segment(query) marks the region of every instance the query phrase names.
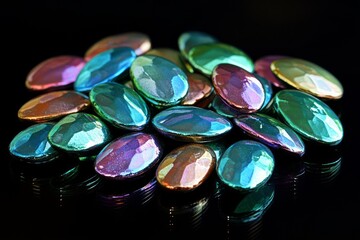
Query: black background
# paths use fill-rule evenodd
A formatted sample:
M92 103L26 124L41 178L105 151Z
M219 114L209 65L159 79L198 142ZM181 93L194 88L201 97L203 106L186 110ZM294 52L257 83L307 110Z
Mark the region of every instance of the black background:
M323 239L332 237L344 239L359 239L359 166L357 128L359 102L358 98L359 46L359 3L347 1L259 1L162 1L59 1L43 1L11 2L0 6L1 68L1 124L0 217L1 221L0 228L1 239L88 239L95 236L116 239L128 238L135 239L142 234L150 238L172 239L176 236L191 238L199 235L221 239ZM7 147L11 140L24 126L17 118L17 109L34 95L27 91L24 84L27 73L38 63L53 56L68 54L82 56L92 44L104 37L130 31L137 31L149 34L154 48L159 47L177 48L177 39L181 33L190 30L207 32L222 41L238 47L247 53L254 60L262 56L273 54L293 56L309 60L327 69L341 81L345 90L343 99L336 103L336 110L341 117L345 133L344 140L337 148L341 158L341 167L337 176L328 183L307 180L276 191L274 202L258 223L247 225L220 220L216 214L218 202L210 199L207 213L200 216L200 225L193 231L191 226L192 218L188 216L173 221L175 226L170 225L168 210L155 200L144 210L134 212L121 210L105 213L102 208L90 200L72 201L55 204L47 204L42 191L39 197L35 194L38 177L17 172L11 163ZM321 159L327 150L320 149L315 156ZM164 196L171 204L172 198ZM29 178L31 182L22 181Z

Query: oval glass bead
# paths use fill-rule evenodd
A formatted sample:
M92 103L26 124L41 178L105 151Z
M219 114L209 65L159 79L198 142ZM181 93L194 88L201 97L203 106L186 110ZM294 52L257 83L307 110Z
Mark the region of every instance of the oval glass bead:
M271 63L271 69L275 75L291 86L297 89L308 93L322 99L340 99L343 94L343 89L342 85L336 77L329 72L323 68L311 62L302 59L290 58L282 58Z
M79 73L82 69L86 63L84 59L80 57L67 55L63 55L50 58L43 61L34 67L29 73L26 78L25 84L27 89L35 91L51 91L63 89L72 87Z
M275 164L273 155L270 149L265 145L259 142L251 140L240 140L229 146L223 154L218 162L216 169L217 174L222 183L231 188L242 191L252 191L266 184L272 175Z
M92 89L89 94L90 100L95 111L100 117L108 122L112 125L118 128L130 130L142 130L146 126L150 119L150 115L148 107L146 103L138 93L122 84L113 82L107 83L99 84Z
M226 118L218 114L211 110L201 108L193 106L175 106L161 111L154 116L152 120L152 123L156 130L167 137L180 141L189 142L209 142L221 138L232 129L232 123Z
M156 137L150 134L139 132L137 133L133 133L117 138L105 146L97 156L95 162L95 171L100 175L108 179L115 180L123 180L136 178L145 174L157 164L160 159L162 153L162 149Z
M119 34L106 37L93 44L85 53L85 60L88 61L98 54L107 50L115 48L124 47L128 47L134 50L137 56L143 54L151 49L151 42L149 36L143 33L139 32L127 32L125 33Z
M190 32L185 32L180 35L178 39L178 46L181 53L184 57L186 59L188 59L188 55L191 48L198 45L210 43L215 43L219 41L214 37L206 33L198 31L188 31Z
M187 69L184 63L181 59L181 55L179 51L169 48L154 48L156 49L152 49L147 52L146 55L152 55L162 57L172 62L182 69L185 73L187 70Z
M294 130L278 120L272 117L262 114L253 114L251 115L244 115L234 118L234 122L236 126L237 126L250 136L273 148L277 148L293 153L297 154L301 156L305 153L305 146L302 140Z
M262 77L255 73L254 72L254 76L261 82L264 89L264 91L265 97L264 102L262 106L259 110L260 111L264 111L268 110L269 106L270 106L270 102L273 96L273 89L271 83L266 79Z
M274 97L273 107L275 111L282 120L299 134L306 139L315 142L330 145L336 145L342 141L343 135L343 127L340 120L333 110L328 105L318 98L315 97L310 94L297 90L285 90L285 89L278 92Z
M76 113L88 109L91 105L90 101L86 95L70 90L64 90L62 91L57 91L45 93L26 102L18 111L18 119L25 120L35 122L44 122L54 120L72 113Z
M214 111L223 116L228 118L232 118L242 114L239 110L232 107L227 104L217 95L216 95L212 101L211 103L211 107Z
M200 144L188 144L172 150L161 161L156 170L156 178L159 184L166 189L174 191L189 191L197 188L208 179L215 167L216 156L213 150L208 146Z
M20 132L14 137L10 143L9 147L9 151L11 154L19 159L31 164L40 164L48 162L55 159L59 156L59 152L52 147L48 140L48 134L54 125L54 123L41 123L32 125L28 127Z
M209 97L213 92L213 86L212 84L208 78L200 74L194 73L187 73L188 85L189 83L189 89L187 94L181 104L182 105L195 105Z
M111 140L111 134L109 129L105 123L95 115L87 113L74 113L64 117L58 122L55 125L50 131L48 137L49 141L52 146L56 148L67 152L76 154L81 155L85 155L91 152L99 150L106 144Z
M77 77L76 81L74 83L74 90L81 92L87 92L91 90L95 85L102 83L113 81L125 74L130 67L132 63L135 59L136 55L133 49L126 47L121 47L119 48L113 48L103 52L97 55L88 62L86 64Z
M282 89L287 87L287 84L280 79L275 76L271 69L271 63L276 60L281 59L286 57L287 56L277 55L267 55L269 56L264 56L256 60L254 64L255 72L260 76L266 79L267 80L274 86Z
M132 64L130 70L130 75L134 83L134 87L141 95L143 97L154 106L158 108L173 106L179 104L185 97L188 91L189 87L186 74L176 65L172 62L164 58L150 55L144 55L136 58L136 59Z
M235 65L229 64L218 64L214 69L212 76L212 82L215 90L222 100L232 107L244 113L252 113L257 111L263 106L265 99L265 93L263 85L253 74L247 71L242 68Z
M244 69L249 72L253 72L254 66L252 59L243 51L233 46L227 44L221 43L210 43L196 46L191 49L189 53L189 61L192 66L197 70L203 74L207 76L211 76L214 68L218 65L224 63L235 65Z

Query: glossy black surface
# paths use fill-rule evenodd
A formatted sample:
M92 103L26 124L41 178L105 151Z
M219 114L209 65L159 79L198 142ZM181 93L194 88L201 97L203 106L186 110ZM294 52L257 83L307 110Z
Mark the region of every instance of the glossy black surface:
M1 143L0 194L0 239L125 239L215 239L353 239L360 239L359 222L360 191L358 119L359 97L358 90L359 56L358 17L359 3L342 1L334 3L326 1L222 1L215 3L194 4L184 1L161 3L150 1L146 3L133 3L102 1L95 3L80 1L9 2L0 8L1 44L1 116L0 139ZM233 44L249 54L253 60L269 54L293 56L309 60L327 69L341 81L344 87L344 97L339 101L329 103L340 117L345 131L343 142L339 146L327 148L307 144L308 150L304 157L300 158L276 152L276 171L269 183L274 191L273 197L269 189L263 197L256 196L252 198L262 204L253 207L254 211L247 213L241 212L245 196L224 188L213 175L199 191L187 195L170 194L161 190L152 177L152 172L139 181L116 184L104 182L93 172L91 159L79 162L66 157L64 162L50 166L36 168L16 163L9 157L8 145L13 137L30 123L18 121L17 112L23 103L36 95L25 88L25 76L40 61L58 55L69 54L82 56L93 43L106 36L131 31L139 31L149 35L154 48L159 47L177 48L177 39L181 33L190 30L204 31L229 44ZM167 151L175 146L167 144Z

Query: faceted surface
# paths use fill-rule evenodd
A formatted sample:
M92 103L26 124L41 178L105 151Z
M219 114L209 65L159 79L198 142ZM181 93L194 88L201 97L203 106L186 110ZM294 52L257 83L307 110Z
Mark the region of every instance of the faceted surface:
M27 76L25 83L26 87L31 90L38 91L49 91L58 90L66 88L70 88L75 81L77 76L84 66L86 62L83 58L75 56L66 55L62 56L58 56L47 59L37 65L31 70Z
M274 73L278 77L288 84L297 89L308 93L322 99L340 99L343 94L343 88L341 84L338 79L329 72L321 67L311 62L302 59L290 58L284 58L274 61L271 65L271 69Z
M139 176L145 173L156 165L160 159L162 151L158 141L153 135L139 132L137 133L133 133L117 138L105 146L97 156L95 162L95 169L98 174L107 178L116 180L131 179Z
M195 105L199 102L205 99L211 95L213 91L213 87L212 84L209 79L202 75L195 73L187 73L187 77L189 86L189 89L187 94L181 104L184 105Z
M220 180L228 187L243 191L251 191L264 185L270 178L274 169L274 158L270 149L265 145L259 142L251 140L240 140L228 147L218 162L216 171Z
M285 56L277 55L267 55L269 56L264 56L256 60L254 64L255 70L256 73L260 76L271 82L271 84L278 88L282 88L280 89L286 88L287 84L280 79L277 78L272 71L270 66L273 61L280 59L285 58Z
M69 114L79 112L87 109L90 105L90 101L86 95L74 91L68 90L61 91L57 91L45 93L28 101L18 110L18 118L24 120L35 122L42 122L54 120Z
M87 92L91 90L94 86L100 83L108 82L112 81L126 73L133 61L135 60L136 56L135 52L131 48L125 47L120 47L107 50L97 55L88 62L86 64L82 70L79 74L74 84L74 90L81 92Z
M216 92L222 99L225 102L232 107L237 109L241 112L246 113L250 113L258 111L262 107L265 100L265 93L264 88L261 82L251 73L245 70L240 67L230 64L218 64L214 69L212 76L212 81L214 88Z
M180 103L185 97L188 91L189 86L186 74L176 65L170 61L158 56L144 55L136 58L136 59L131 66L130 71L130 75L133 81L135 89L148 101L157 108L172 106Z
M321 100L307 93L297 90L280 90L274 97L273 107L275 111L283 120L287 124L303 137L309 140L324 144L335 145L341 142L343 137L343 128L340 120L338 117L328 105Z
M211 174L214 169L216 160L216 156L213 150L208 146L200 144L188 144L174 149L163 158L156 170L156 178L160 185L167 189L177 191L188 191L193 190L200 186Z
M124 47L129 47L135 51L136 55L140 55L148 51L151 47L151 42L149 36L143 33L137 32L129 32L120 34L117 35L109 36L100 40L94 44L86 51L85 56L86 61L88 61L98 54L105 51L113 48Z
M259 110L259 111L266 110L269 106L271 104L269 104L273 96L273 91L271 83L269 81L255 73L254 72L254 76L261 82L264 89L264 91L265 97L264 102L262 106Z
M188 31L190 32L185 32L180 35L178 39L178 46L181 53L185 58L186 59L188 59L188 55L191 48L198 45L209 43L215 43L219 41L214 37L206 33L198 31Z
M92 114L86 113L74 113L64 117L60 121L56 123L54 127L50 130L48 138L52 146L71 153L75 153L80 155L85 154L93 150L97 150L107 144L111 139L110 131L106 125L96 116Z
M32 164L38 164L51 161L56 158L59 154L50 144L47 137L49 132L54 125L54 123L41 123L32 125L20 132L14 137L10 143L9 148L9 152L20 159Z
M179 141L192 142L207 142L212 141L221 137L230 131L232 128L231 122L224 117L210 110L192 106L175 106L161 111L152 118L152 123L156 130L168 137Z
M216 95L211 103L211 107L214 111L223 116L226 117L230 118L235 117L242 114L239 110L232 107L227 104L217 95Z
M211 76L213 70L218 64L225 63L232 64L240 67L250 72L254 71L254 66L252 61L250 57L245 53L241 50L233 46L222 43L210 43L196 46L191 49L189 53L189 61L192 66L196 69L202 73L207 76Z
M187 71L187 69L182 59L181 58L181 54L179 51L169 48L156 48L150 50L145 54L150 55L152 55L162 57L174 63L175 64L185 72Z
M304 144L302 140L294 130L276 119L272 117L262 114L254 114L250 115L244 115L234 118L234 122L236 126L237 126L250 136L273 148L279 148L302 156L305 152L305 148Z
M111 82L107 83L99 84L92 89L89 94L90 100L95 111L100 117L116 127L131 130L142 130L148 122L150 117L150 114L146 102L142 99L138 93L122 84Z

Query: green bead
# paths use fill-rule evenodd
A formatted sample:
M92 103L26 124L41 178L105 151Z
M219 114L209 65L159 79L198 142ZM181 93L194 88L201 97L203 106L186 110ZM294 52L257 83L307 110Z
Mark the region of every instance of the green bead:
M265 145L259 142L251 140L241 140L229 146L223 154L218 162L216 170L218 176L222 183L231 188L242 191L252 191L266 184L270 178L273 172L275 164L273 155L270 149Z
M304 138L318 143L330 145L337 145L343 140L343 128L340 120L331 108L320 99L309 94L298 90L281 90L275 95L273 107L275 111L284 122L291 127Z
M191 31L189 32L185 32L180 35L178 41L178 46L181 53L184 57L186 59L188 59L188 54L191 49L195 46L203 44L212 43L218 42L218 40L212 36L206 33L197 31Z
M189 53L189 61L192 66L197 70L210 78L214 68L219 64L226 63L238 66L252 73L254 69L254 64L252 60L246 53L239 49L233 46L227 44L221 43L210 43L196 46L191 49Z
M70 153L74 153L80 155L87 154L93 151L98 150L110 141L111 139L110 131L106 125L96 116L92 114L86 113L75 113L66 116L59 121L50 131L48 137L50 144L55 147L62 150Z

